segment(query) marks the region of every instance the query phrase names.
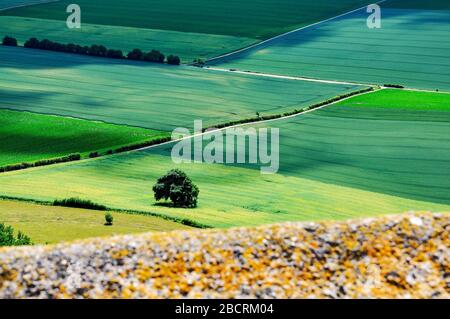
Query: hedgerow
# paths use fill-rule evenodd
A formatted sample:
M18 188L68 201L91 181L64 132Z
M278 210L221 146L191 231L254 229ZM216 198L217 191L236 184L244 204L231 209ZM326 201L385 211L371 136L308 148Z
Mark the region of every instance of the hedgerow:
M70 155L57 158L44 160L40 160L35 162L27 163L27 162L0 167L0 173L5 172L25 169L35 167L45 166L59 163L63 163L67 162L76 161L81 159L81 155L77 153L78 154L72 154Z
M67 198L69 199L55 200L54 199L53 206L59 206L77 208L90 209L95 210L106 211L107 207L106 206L95 203L90 200L88 200L77 198Z
M90 46L83 46L71 43L67 44L52 41L47 39L39 40L34 37L28 40L24 43L24 47L27 48L53 51L92 56L116 59L124 59L157 63L165 63L165 55L157 50L152 50L148 52L144 52L139 49L134 49L125 55L121 50L109 49L102 45L94 44ZM182 60L177 56L169 55L166 62L167 64L176 65L180 65ZM8 36L3 39L3 45L13 46L17 46L17 39Z
M249 123L258 122L276 119L303 113L303 112L315 109L341 100L347 98L357 95L373 91L374 89L373 87L369 87L364 89L337 96L319 103L308 106L301 109L296 109L290 112L286 112L282 114L271 115L263 116L259 116L240 120L232 121L208 127L203 129L203 133L211 129L219 129L232 126Z

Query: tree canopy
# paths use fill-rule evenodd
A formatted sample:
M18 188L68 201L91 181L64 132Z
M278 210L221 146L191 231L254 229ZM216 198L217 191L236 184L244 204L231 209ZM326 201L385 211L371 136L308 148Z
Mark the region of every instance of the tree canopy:
M183 171L176 169L170 171L165 175L158 179L157 183L153 187L154 195L157 202L163 199L167 200L170 199L174 207L194 208L196 207L199 193L199 189Z

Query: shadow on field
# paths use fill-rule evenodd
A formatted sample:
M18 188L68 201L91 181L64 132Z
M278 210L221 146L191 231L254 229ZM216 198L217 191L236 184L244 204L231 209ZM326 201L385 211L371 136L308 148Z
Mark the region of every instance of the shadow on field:
M97 57L44 50L24 48L22 47L8 47L0 45L0 70L3 68L30 69L69 68L84 65L105 65L109 66L114 65L131 65L144 68L158 67L161 68L163 67L170 68L175 66L162 65L154 63L150 63L134 61Z

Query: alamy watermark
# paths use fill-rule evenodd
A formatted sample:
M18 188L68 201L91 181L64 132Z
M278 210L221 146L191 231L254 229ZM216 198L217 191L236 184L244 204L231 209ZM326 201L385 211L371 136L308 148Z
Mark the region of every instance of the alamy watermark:
M187 163L248 164L259 165L262 174L274 174L278 172L279 168L279 128L274 128L234 127L220 130L216 129L210 129L203 132L203 124L201 120L196 120L194 123L194 130L193 135L188 128L178 128L173 131L171 139L179 141L173 146L171 154L172 160L175 164Z
M77 4L71 4L67 6L66 12L70 14L66 20L66 24L69 29L77 29L81 28L81 9L79 5Z
M371 13L367 19L367 27L370 29L380 29L381 27L381 8L379 5L375 4L370 4L372 5L367 6L367 13Z

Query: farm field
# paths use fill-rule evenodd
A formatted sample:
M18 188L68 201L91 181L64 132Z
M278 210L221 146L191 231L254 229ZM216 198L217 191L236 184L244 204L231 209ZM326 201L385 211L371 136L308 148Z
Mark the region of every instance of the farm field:
M334 96L357 90L362 86L350 85L326 84L242 75L182 66L178 67L148 63L126 63L122 61L29 49L6 47L0 48L0 107L49 114L63 115L160 130L171 130L177 127L191 127L195 119L204 120L204 127L245 118L254 118L257 111L262 115L278 114L320 102Z
M413 210L450 211L449 183L450 141L448 134L450 127L450 95L438 94L444 103L436 110L429 109L435 98L426 93L392 90L383 90L350 99L314 112L283 120L262 124L280 129L280 173L275 175L261 175L257 167L208 164L173 164L169 156L171 147L167 146L87 161L33 169L23 172L13 172L0 175L0 183L4 188L3 195L45 200L75 196L92 200L110 207L152 211L178 217L187 217L208 225L218 227L261 224L292 220L346 219L351 217L403 212ZM200 188L199 208L183 210L154 205L151 189L157 178L173 167L182 168ZM398 104L398 97L408 93L408 104ZM401 111L396 113L387 112L388 105ZM379 101L383 101L383 106L379 107Z
M34 162L39 160L55 158L75 153L80 153L82 157L87 156L91 151L103 152L123 146L169 136L167 132L156 131L144 129L69 118L0 109L0 166L25 162Z
M135 215L112 212L114 219L114 226L104 226L104 216L105 212L89 210L50 206L46 206L25 202L5 200L0 200L0 222L13 226L15 230L23 232L30 237L35 244L55 243L93 237L99 237L115 235L159 231L168 231L180 229L186 230L191 228L190 227L156 217L149 216Z
M423 119L427 117L424 111L430 111L432 121L449 121L448 114L450 111L450 93L420 92L416 93L416 92L406 90L386 89L376 92L376 94L368 94L354 97L349 101L343 101L336 104L341 106L352 105L359 107L375 108L380 110L385 109L393 113L388 114L386 111L383 116L393 115L391 116L398 116L404 112L408 112L408 119L414 111L420 111L422 117L419 119Z
M198 0L183 2L171 0L162 2L134 0L125 2L121 1L100 0L96 1L81 0L76 3L82 8L82 29L67 29L66 24L67 15L66 8L72 1L55 1L35 6L22 7L0 12L0 22L3 34L17 38L22 44L31 37L44 38L65 43L74 43L82 45L101 44L114 49L119 49L128 52L135 48L149 51L154 48L167 55L172 54L180 56L182 61L188 63L197 58L207 59L248 46L271 36L330 17L337 13L349 11L368 3L368 0L345 0L335 4L331 4L324 0L314 2L287 0L250 0L243 3L239 1L214 1ZM4 8L9 7L20 1L10 1ZM262 15L253 15L255 8L261 11Z
M268 38L301 26L307 25L368 4L371 1L363 0L341 0L337 2L332 2L325 0L318 0L313 2L304 0L251 0L245 1L231 0L227 1L221 0L215 1L201 0L179 1L174 0L160 1L153 1L131 0L127 1L113 0L78 0L77 4L82 8L83 22L90 24L96 24L114 26L114 25L147 29L175 30L173 31L215 34L237 36L259 39ZM63 0L52 3L15 9L6 11L2 15L66 21L66 7L73 2L69 0Z
M40 4L44 3L51 2L51 0L2 0L0 3L0 10L4 10L10 8L21 6L30 5Z
M111 26L83 23L82 29L67 29L65 20L61 21L48 19L38 19L22 17L6 16L0 16L1 31L5 35L14 36L22 46L30 37L37 37L41 39L47 38L60 43L74 43L82 45L102 44L108 48L119 49L126 53L136 48L146 51L157 49L166 55L173 54L179 56L183 62L188 63L197 58L208 59L230 51L248 46L258 41L251 38L221 35L212 34L192 33L152 29L147 29L119 26Z
M445 0L430 0L426 1L418 0L390 0L383 5L389 8L413 9L429 10L431 9L442 10L450 10L450 3Z
M450 91L450 37L450 12L442 1L427 1L419 6L413 1L408 9L408 1L401 2L403 9L398 9L395 1L391 6L389 1L382 4L382 29L368 29L366 22L368 15L364 10L287 35L245 51L209 62L209 65L275 74L310 77L324 79L379 84L398 84L413 88L432 90Z

